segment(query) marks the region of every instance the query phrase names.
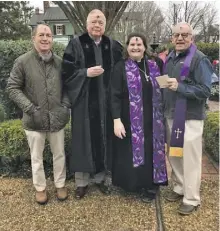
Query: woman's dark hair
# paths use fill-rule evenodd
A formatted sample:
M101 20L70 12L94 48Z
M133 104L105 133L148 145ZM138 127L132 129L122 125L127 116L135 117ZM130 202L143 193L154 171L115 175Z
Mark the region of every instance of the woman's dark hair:
M140 38L142 40L144 47L145 45L145 50L144 55L146 55L147 51L147 43L146 38L142 33L138 32L133 32L129 34L127 38L126 45L127 46L129 45L131 38L136 37ZM128 58L129 56L126 48L125 53L125 58Z

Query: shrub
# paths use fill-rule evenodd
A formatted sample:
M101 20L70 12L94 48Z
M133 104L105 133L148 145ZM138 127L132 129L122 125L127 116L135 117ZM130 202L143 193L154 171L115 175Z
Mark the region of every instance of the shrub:
M25 160L30 159L30 153L26 136L24 130L23 131L21 120L7 120L9 121L5 121L0 124L0 160L2 159L6 159L6 165L10 165L16 160L20 161L21 160ZM67 156L70 151L71 132L70 123L66 125L65 130L65 150ZM52 155L48 141L47 140L45 144L44 155L44 160L47 164L48 166L52 166ZM6 169L10 169L14 167L13 166L6 166Z
M196 44L198 49L202 52L208 57L210 61L217 60L219 59L219 44L217 43L204 43L200 42Z
M22 156L26 156L29 152L29 150L27 142L24 131L22 128L21 121L19 120L10 120L4 122L0 124L0 155L3 156L11 157Z
M219 162L219 112L209 112L207 115L207 119L205 120L204 129L204 135L203 133L204 139L204 146L206 151L212 156L215 161Z
M16 58L23 54L27 52L32 49L32 45L31 41L20 40L16 41L9 40L5 41L4 40L0 40L0 101L4 106L7 119L14 119L21 118L22 113L21 112L15 104L10 100L5 92L5 88L7 83L8 78L14 62ZM64 50L64 45L58 43L54 43L53 50L56 54L62 57Z
M219 58L219 44L217 43L207 43L199 42L197 43L196 44L197 48L202 52L209 58L210 62L212 62L214 60L218 60ZM173 49L173 44L168 44L169 49Z

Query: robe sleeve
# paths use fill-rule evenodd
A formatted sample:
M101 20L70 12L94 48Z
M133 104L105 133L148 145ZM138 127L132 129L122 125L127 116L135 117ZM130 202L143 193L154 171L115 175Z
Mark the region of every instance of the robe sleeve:
M113 40L113 55L114 65L119 62L122 58L123 54L123 46L117 41Z
M160 74L163 75L163 68L164 64L161 58L157 57L156 56L155 60L160 70Z
M77 44L75 39L71 40L70 41L66 48L63 56L62 67L62 82L63 80L64 91L67 91L68 95L69 98L72 106L74 106L75 103L82 94L83 88L85 87L85 83L89 81L87 77L87 68L81 68L81 56L79 46Z
M124 61L119 61L115 66L113 70L110 87L110 92L111 96L110 99L111 105L111 111L113 119L117 119L121 117L121 106L122 102L123 86L123 75L124 69L123 64L124 66Z
M62 105L64 105L66 107L70 108L71 106L71 105L67 92L66 93L64 86L63 88L63 92L62 101Z
M161 76L162 74L163 76L163 69L164 63L162 59L158 57L157 58L156 56L155 61L157 64L159 68ZM161 87L160 89L162 96L163 99L163 90Z

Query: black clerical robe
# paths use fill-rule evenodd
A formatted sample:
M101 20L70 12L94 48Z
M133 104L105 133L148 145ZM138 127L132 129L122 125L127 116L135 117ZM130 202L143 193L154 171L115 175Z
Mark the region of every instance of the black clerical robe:
M108 91L111 74L114 64L120 60L122 56L122 46L116 41L112 40L105 36L102 36L99 52L96 52L94 42L87 33L86 33L78 37L72 39L69 43L64 53L62 68L62 78L64 86L64 90L67 91L71 104L71 111L72 149L67 159L68 166L71 173L76 172L86 172L95 173L112 168L111 167L111 144L109 144L113 129L112 124L112 120L108 106ZM101 76L91 78L87 77L87 68L98 65L102 65L104 72Z

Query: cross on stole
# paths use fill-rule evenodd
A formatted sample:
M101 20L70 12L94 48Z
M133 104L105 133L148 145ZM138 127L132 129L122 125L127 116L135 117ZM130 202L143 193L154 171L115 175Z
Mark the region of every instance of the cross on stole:
M183 133L182 132L179 128L176 130L175 131L176 135L177 133L176 139L180 138L179 137L179 134Z

